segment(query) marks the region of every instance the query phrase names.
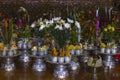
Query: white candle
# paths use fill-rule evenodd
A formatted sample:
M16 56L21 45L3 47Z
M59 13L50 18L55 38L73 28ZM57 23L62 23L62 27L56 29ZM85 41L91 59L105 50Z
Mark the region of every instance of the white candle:
M30 21L30 16L28 14L28 24Z
M79 22L77 21L75 21L75 25L77 26L78 30L78 42L80 42L81 37L80 32L81 34L81 27Z
M111 7L109 10L109 21L111 21L111 12L113 8Z
M96 11L96 17L100 16L99 15L99 7Z
M80 42L81 36L80 37L81 28L82 27L78 28L78 42Z

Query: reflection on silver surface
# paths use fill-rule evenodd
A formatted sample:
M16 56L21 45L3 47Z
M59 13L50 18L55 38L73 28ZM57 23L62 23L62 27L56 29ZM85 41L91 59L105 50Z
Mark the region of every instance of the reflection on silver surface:
M42 71L45 71L46 70L46 66L43 60L41 59L37 59L33 65L33 70L40 71L38 72Z
M68 77L69 74L68 73L67 66L63 65L57 65L55 69L54 70L54 75L53 73L54 77L63 79L64 78Z

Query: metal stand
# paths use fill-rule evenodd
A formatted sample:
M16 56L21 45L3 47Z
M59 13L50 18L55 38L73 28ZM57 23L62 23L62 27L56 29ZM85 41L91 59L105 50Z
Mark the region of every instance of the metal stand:
M38 72L45 71L46 70L46 66L43 60L38 58L37 58L34 64L33 65L33 70L40 71Z
M6 70L4 71L11 71L15 69L15 65L12 59L10 58L5 58L5 62L3 63L2 68Z
M62 78L60 79L68 77L69 75L67 68L67 66L65 65L57 65L54 70L54 71L53 75L58 78Z
M103 63L105 67L114 68L115 66L115 61L112 55L106 55L105 57L105 61L104 59Z
M20 55L20 60L23 62L29 62L30 60L30 58L27 53L27 50L23 50L22 53L21 57Z

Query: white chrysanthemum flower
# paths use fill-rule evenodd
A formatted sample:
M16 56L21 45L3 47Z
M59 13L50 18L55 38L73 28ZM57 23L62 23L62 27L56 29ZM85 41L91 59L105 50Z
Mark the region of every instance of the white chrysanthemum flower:
M69 23L65 23L63 24L65 28L70 28L71 27Z
M60 21L63 23L65 23L65 20L61 19Z
M44 23L43 25L40 26L39 30L43 30L45 27Z
M54 29L57 29L61 26L57 24Z
M32 23L30 27L34 28L35 27L35 23Z
M41 22L42 22L42 18L41 18L36 21Z
M58 21L62 18L60 17L56 17L52 19L55 21Z
M55 29L63 30L63 29L62 25L58 25L58 23L55 27Z
M40 23L39 21L39 25L43 25L43 24L42 20Z
M23 7L20 7L19 11L27 12L25 11L27 10Z
M53 24L55 22L53 20L49 20L49 24Z
M63 28L61 24L58 29L61 30L63 30Z
M80 23L77 21L75 21L75 26L78 28L80 28Z
M75 22L71 19L67 18L67 20L69 23L73 23Z
M47 20L45 22L47 26L49 23L49 21Z

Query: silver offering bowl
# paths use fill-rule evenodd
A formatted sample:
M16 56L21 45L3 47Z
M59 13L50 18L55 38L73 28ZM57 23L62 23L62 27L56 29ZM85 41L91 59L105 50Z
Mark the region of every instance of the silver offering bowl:
M101 53L101 55L103 58L103 65L106 67L110 68L114 68L115 66L115 60L113 56L116 54L114 54L108 53L110 54L106 53Z
M88 61L89 55L88 51L84 50L83 53L78 56L79 61L83 63L86 63Z
M20 60L24 62L29 62L30 60L29 56L28 55L28 51L30 51L33 45L34 44L38 45L39 41L39 38L20 38L20 40L18 40L23 42L19 43L21 42L18 42L18 48L21 52L22 50L22 55L20 56ZM32 40L31 41L31 42L28 41ZM40 44L39 45L40 47Z
M40 56L42 55L36 55L30 54L28 55L36 61L34 62L32 67L33 69L33 70L41 72L41 71L45 71L46 69L46 65L44 61L44 59L45 55Z
M69 64L69 69L72 70L77 70L80 66L79 62L77 58L78 57L72 57L72 60Z
M39 58L37 59L36 59L34 64L33 65L33 70L39 71L39 72L47 70L46 69L46 64L45 64L43 59Z
M3 59L2 68L3 69L6 71L11 71L15 69L15 65L14 61L13 61L15 57L19 56L21 53L19 52L16 53L18 54L9 55L11 56L7 55L6 56L0 55L0 57Z
M47 58L46 56L46 62L52 64L54 66L54 70L53 73L54 77L61 79L63 79L69 76L68 69L68 65L69 67L70 62L68 63L62 62L64 63L60 63L57 61L58 62L53 62L50 57L50 54Z
M26 50L20 50L22 53L20 57L20 61L25 62L29 62L30 60L30 56L29 58L28 51Z
M60 65L56 65L56 67L55 67L53 75L58 78L62 79L68 77L69 75L67 68L67 66L66 65L58 64Z
M111 55L105 55L103 62L103 63L105 67L114 68L115 66L115 61L113 56Z

